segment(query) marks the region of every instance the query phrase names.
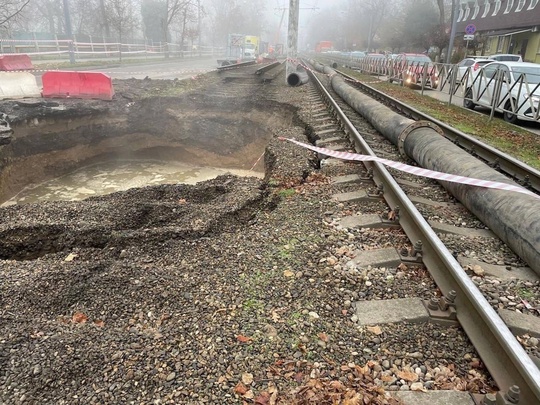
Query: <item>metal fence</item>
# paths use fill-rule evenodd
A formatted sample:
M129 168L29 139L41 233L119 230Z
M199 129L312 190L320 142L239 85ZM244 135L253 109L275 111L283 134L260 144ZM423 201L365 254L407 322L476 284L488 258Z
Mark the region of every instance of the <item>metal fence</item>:
M540 99L540 64L537 69L531 68L527 69L515 67L513 71L508 70L505 65L489 64L477 69L472 66L462 67L454 64L410 62L404 62L385 55L370 55L358 58L336 54L317 54L316 58L324 61L335 67L343 66L385 79L390 82L397 82L403 85L414 85L419 86L423 95L425 90L445 92L449 95L448 104L452 104L452 97L457 96L463 98L463 106L470 109L480 106L491 109L490 120L497 111L502 113L505 120L514 123L517 119L531 121L540 121L539 103Z

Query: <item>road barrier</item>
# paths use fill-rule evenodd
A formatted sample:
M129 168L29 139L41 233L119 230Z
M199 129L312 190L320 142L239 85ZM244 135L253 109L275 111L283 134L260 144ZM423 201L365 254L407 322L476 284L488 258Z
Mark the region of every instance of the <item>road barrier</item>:
M42 75L43 91L43 98L70 98L91 99L112 100L114 93L111 77L103 73L93 72L52 71L49 71Z
M26 70L33 69L33 65L29 56L25 54L14 54L10 55L6 55L0 56L0 71L9 71Z
M35 76L30 73L24 72L0 72L0 99L13 98L41 97L41 93L38 87Z

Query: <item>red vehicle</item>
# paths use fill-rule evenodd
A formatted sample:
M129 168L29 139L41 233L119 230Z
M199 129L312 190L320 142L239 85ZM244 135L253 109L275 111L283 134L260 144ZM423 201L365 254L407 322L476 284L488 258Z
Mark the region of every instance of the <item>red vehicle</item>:
M394 59L393 68L393 73L388 81L398 80L407 86L422 85L437 88L439 83L439 73L433 61L425 54L404 53L399 55Z
M330 51L333 49L333 43L330 41L321 41L317 43L315 48L315 52L320 53Z

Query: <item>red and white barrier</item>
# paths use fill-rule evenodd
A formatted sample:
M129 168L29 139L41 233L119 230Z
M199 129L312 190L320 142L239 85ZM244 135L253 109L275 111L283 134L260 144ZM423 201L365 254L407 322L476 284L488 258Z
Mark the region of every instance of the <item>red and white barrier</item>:
M84 72L62 71L49 71L42 75L43 90L42 94L44 98L70 98L91 99L112 100L114 93L111 77L99 72Z
M33 67L30 57L26 54L8 54L0 56L0 71L13 71L26 70L33 69Z
M0 99L4 99L8 98L12 99L41 97L41 93L38 87L35 76L33 74L26 72L0 72Z

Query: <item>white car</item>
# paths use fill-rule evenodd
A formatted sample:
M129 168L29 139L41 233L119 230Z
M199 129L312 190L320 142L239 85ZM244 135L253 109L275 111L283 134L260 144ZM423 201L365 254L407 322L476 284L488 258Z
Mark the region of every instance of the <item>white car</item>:
M488 59L476 58L469 57L464 59L457 64L457 69L456 84L460 84L462 82L472 83L473 80L480 68L485 65L494 61L492 59ZM468 71L468 75L466 79L463 78ZM465 83L462 84L465 85Z
M496 55L492 55L488 56L488 58L493 60L500 61L508 61L523 62L521 55L515 54L494 54Z
M514 123L518 120L539 121L540 117L539 105L540 99L540 64L524 62L493 62L483 66L475 77L474 81L469 83L465 91L463 106L470 109L474 109L478 105L490 108L494 106L496 112L502 112L505 121Z

